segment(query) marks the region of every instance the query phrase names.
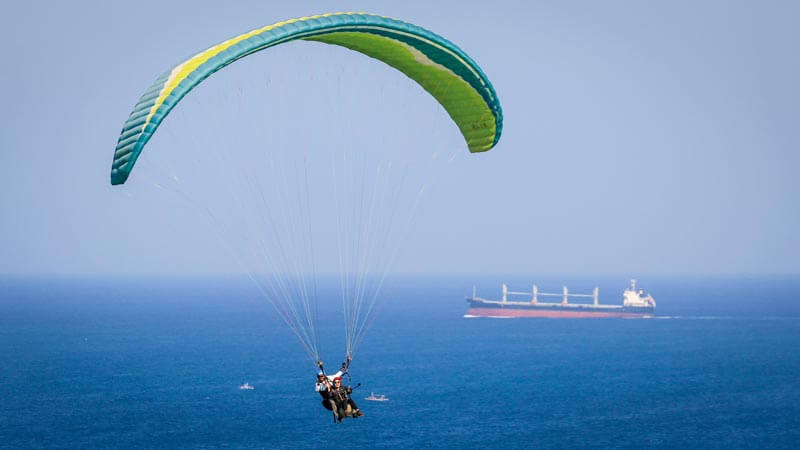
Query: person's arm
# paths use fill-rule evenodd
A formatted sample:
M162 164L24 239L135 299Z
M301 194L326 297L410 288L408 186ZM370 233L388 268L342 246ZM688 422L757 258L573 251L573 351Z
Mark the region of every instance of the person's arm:
M337 374L329 375L327 376L328 380L333 381L334 378L340 377L344 374L343 373L341 370L336 373Z

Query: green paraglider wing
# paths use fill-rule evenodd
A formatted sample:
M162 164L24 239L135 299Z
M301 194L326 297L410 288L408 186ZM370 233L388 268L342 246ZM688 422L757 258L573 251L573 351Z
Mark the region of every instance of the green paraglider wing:
M245 56L281 43L300 39L316 41L343 46L381 61L399 70L418 83L442 105L459 128L471 152L488 151L499 141L502 128L502 111L495 92L490 82L473 60L455 45L440 36L412 24L386 17L363 13L333 13L288 20L254 30L225 41L195 55L160 76L141 97L125 123L117 144L111 171L111 183L115 185L125 183L140 153L161 122L185 95L214 72Z

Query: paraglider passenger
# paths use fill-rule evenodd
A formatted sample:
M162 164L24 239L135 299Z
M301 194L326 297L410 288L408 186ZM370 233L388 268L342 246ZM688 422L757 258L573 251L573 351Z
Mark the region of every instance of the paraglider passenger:
M330 390L329 396L333 399L337 412L337 420L340 421L346 416L348 404L352 410L352 417L355 418L363 416L363 414L352 399L350 395L352 392L352 388L342 385L342 380L340 376L334 378L333 382L333 386Z

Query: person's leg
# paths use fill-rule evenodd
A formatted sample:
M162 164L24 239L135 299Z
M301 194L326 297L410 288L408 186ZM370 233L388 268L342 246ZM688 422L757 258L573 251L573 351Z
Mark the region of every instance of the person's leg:
M344 403L339 404L338 407L338 415L337 420L340 421L344 418L346 417L346 403L342 402Z
M363 414L357 406L353 399L349 397L348 402L352 408L353 416L354 417L358 417L363 416Z
M327 405L326 409L332 410L335 420L340 420L340 416L338 404L332 399L328 399L326 400L328 407Z

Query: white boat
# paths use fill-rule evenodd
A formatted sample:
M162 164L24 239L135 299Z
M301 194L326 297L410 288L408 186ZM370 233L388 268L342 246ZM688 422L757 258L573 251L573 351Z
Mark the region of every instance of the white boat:
M250 383L246 382L244 384L239 387L239 389L244 390L252 390L255 388L252 386L248 384Z
M381 394L377 396L373 393L371 391L370 396L369 396L365 398L365 400L374 401L384 402L390 400L384 396L386 395Z

